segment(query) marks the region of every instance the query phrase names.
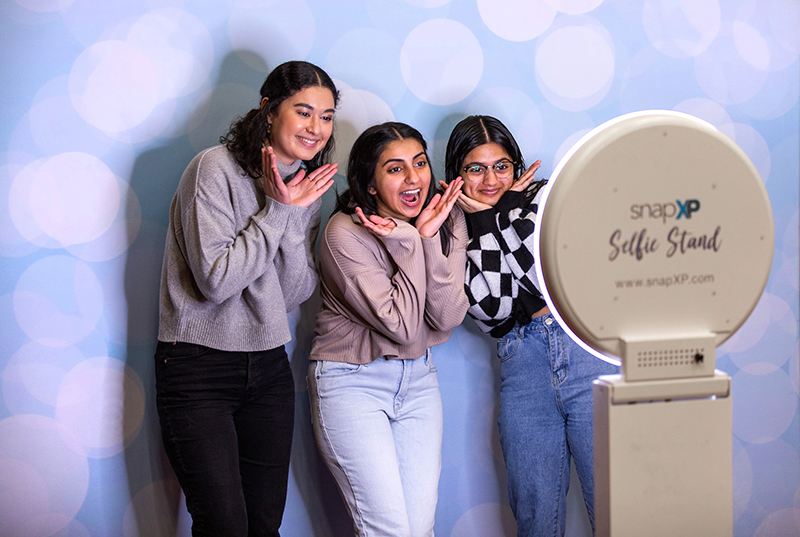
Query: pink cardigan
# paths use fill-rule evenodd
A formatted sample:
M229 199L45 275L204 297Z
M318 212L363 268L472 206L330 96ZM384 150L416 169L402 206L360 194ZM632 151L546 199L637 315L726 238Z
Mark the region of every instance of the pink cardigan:
M322 305L316 319L315 334L309 360L324 360L363 364L383 356L393 359L413 359L422 356L427 348L448 341L454 327L461 323L469 306L464 287L466 257L465 250L468 239L465 219L460 209L454 207L454 236L448 257L443 254L439 234L429 239L421 238L416 229L408 223L399 220L395 229L386 237L379 237L361 225L357 217L339 212L332 216L323 234L319 257Z

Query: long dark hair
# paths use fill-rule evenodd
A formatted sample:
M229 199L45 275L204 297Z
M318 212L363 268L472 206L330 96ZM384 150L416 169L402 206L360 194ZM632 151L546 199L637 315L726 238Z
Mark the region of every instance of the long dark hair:
M526 168L522 153L513 136L505 125L499 120L491 116L474 115L469 116L458 123L453 130L447 143L445 162L445 179L448 184L460 175L461 167L467 155L474 149L484 144L495 143L502 147L514 163L514 180L516 181ZM526 204L530 203L538 192L544 185L546 181L534 181L525 192Z
M324 87L330 90L333 96L334 106L338 105L339 94L332 80L321 68L304 61L290 61L277 66L267 77L260 90L261 100L268 99L264 105L251 110L242 117L235 119L226 135L220 138L220 143L225 145L237 162L250 177L257 178L262 175L262 166L261 147L267 137L268 119L287 98L308 87ZM328 161L334 150L334 137L332 133L325 147L316 154L312 160L306 162L307 168L312 171Z
M389 122L369 127L355 141L350 152L347 171L348 189L338 195L334 212L340 211L346 214L353 214L356 206L360 207L367 216L377 213L377 197L369 191L375 188L375 178L377 167L381 154L391 142L412 139L417 141L422 147L430 167L430 160L427 153L427 145L420 132L407 124L396 122ZM452 236L452 216L449 216L439 229L443 252L448 255ZM431 168L431 181L423 207L425 208L437 191L435 179ZM416 219L409 221L413 225Z

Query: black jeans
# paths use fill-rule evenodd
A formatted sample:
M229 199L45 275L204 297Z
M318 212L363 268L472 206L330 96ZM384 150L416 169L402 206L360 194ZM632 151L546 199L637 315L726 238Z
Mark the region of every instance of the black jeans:
M286 498L294 416L294 384L289 362L284 347L258 352L226 352L194 344L158 342L155 358L157 403L163 443L168 457L186 497L187 508L193 519L192 536L278 536Z

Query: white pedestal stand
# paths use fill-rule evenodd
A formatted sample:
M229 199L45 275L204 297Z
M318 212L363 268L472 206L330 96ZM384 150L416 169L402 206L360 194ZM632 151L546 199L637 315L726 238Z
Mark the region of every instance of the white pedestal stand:
M732 466L730 378L718 370L713 377L686 379L627 382L619 375L600 377L594 384L595 507L596 536L601 537L730 537L732 533Z

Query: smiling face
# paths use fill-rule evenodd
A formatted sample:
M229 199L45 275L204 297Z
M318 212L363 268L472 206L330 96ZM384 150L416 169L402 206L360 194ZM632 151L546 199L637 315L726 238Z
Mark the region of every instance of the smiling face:
M407 221L418 216L422 209L426 199L431 180L431 171L425 151L417 140L407 138L390 142L380 155L375 171L374 186L369 186L369 193L376 196L378 215L384 218L394 218Z
M468 153L461 165L460 176L464 179L463 192L470 198L488 205L493 206L497 203L502 195L510 188L514 181L514 173L504 179L499 179L492 166L503 160L512 160L506 151L497 143L489 143L478 146ZM473 182L462 169L474 164L479 164L488 168L481 180Z
M284 100L270 118L270 137L269 142L278 160L288 166L297 160L310 160L325 147L331 135L333 126L334 102L333 95L329 89L321 86L311 86L303 89Z

